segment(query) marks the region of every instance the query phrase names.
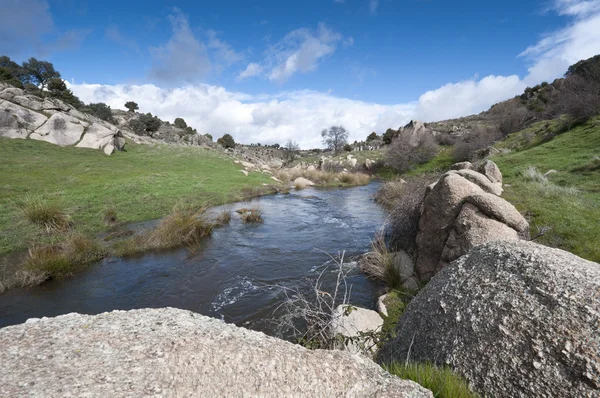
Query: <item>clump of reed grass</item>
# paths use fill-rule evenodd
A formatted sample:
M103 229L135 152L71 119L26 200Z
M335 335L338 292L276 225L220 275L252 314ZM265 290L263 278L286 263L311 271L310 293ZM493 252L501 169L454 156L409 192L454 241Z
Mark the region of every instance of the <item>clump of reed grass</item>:
M216 218L216 222L220 225L226 225L230 223L231 219L231 212L228 210L222 210Z
M248 209L247 208L245 212L241 213L241 216L242 222L247 223L260 223L264 222L263 218L262 217L262 211L257 207L253 207L255 208Z
M389 288L394 289L401 288L402 284L401 276L394 266L393 261L393 253L390 252L385 241L383 229L377 233L375 237L371 242L371 251L363 255L359 261L359 265L362 272L366 274L368 278L380 281L386 284Z
M38 196L27 196L17 207L28 221L37 226L42 228L46 233L63 232L68 230L73 226L69 216L66 214L58 203L45 200Z
M23 270L16 273L19 285L24 286L28 286L35 285L50 279L61 279L70 276L90 263L102 259L106 254L105 249L96 241L84 235L76 233L69 235L67 239L59 244L47 246L35 246L30 248L23 262Z
M116 243L113 249L113 254L120 257L127 256L151 250L160 250L183 246L187 247L190 250L196 250L201 244L203 239L211 235L214 227L214 225L207 220L205 208L195 211L176 206L173 210L171 214L162 219L156 228L148 232L136 235L129 239Z

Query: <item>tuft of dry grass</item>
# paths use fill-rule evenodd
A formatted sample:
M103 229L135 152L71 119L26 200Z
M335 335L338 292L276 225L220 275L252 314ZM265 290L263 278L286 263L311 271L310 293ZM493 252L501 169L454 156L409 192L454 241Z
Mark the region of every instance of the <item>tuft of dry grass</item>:
M116 210L113 208L108 208L104 213L104 218L103 218L105 226L110 227L112 227L118 225L119 223Z
M257 207L255 207L250 209L245 209L248 210L242 213L241 212L241 216L242 222L247 223L260 223L264 222L263 218L262 217L262 211Z
M30 286L39 284L50 279L62 279L70 276L90 263L102 259L106 254L105 249L96 241L84 235L75 233L70 235L67 239L58 245L48 246L35 246L30 248L23 262L23 269L19 271L15 274L16 280L16 284L20 286Z
M164 218L155 229L142 234L135 235L131 238L117 243L114 247L113 254L120 257L128 256L134 254L152 250L159 250L177 247L184 246L191 250L196 250L201 244L203 239L211 235L214 227L215 226L206 219L205 208L195 211L176 206L173 210L171 214Z
M59 232L63 232L68 230L73 226L69 216L64 212L59 204L46 201L38 196L27 196L17 207L29 222L40 227L47 233Z
M284 170L278 170L276 177L287 184L295 180L299 177L305 178L313 182L317 185L325 186L330 185L337 185L341 183L349 185L365 185L369 183L370 179L369 175L362 173L337 173L319 170L288 169ZM295 189L302 189L306 187L301 184L296 184Z
M231 214L230 210L224 210L217 216L216 221L219 225L226 225L230 223L231 219Z
M401 178L398 177L393 180L389 181L382 185L380 189L376 192L375 196L375 200L386 208L389 209L393 208L397 201L398 201L404 196L407 182Z
M382 282L392 289L396 289L401 288L402 282L401 278L393 263L392 253L389 251L384 238L383 227L371 242L371 251L363 255L359 262L360 269L364 273L371 279L377 280Z

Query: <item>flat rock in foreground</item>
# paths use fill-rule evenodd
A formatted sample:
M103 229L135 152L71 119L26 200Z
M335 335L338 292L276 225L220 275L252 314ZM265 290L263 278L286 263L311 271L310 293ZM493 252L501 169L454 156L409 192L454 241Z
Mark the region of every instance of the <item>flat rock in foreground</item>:
M299 346L188 311L165 308L127 311L115 311L94 316L75 314L29 321L25 324L7 327L0 330L0 396L50 396L54 397L77 396L110 397L133 396L179 396L234 397L243 396L388 397L432 397L431 392L414 383L389 375L369 359L341 351L311 351Z

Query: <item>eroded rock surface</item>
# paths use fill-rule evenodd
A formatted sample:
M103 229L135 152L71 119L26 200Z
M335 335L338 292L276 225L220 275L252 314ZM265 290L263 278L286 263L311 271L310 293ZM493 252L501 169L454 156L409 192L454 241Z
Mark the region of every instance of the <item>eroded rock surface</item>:
M378 360L382 362L405 361L410 350L410 360L435 362L440 365L449 365L467 378L471 386L487 397L528 397L541 396L564 397L600 397L600 264L587 261L567 252L524 241L502 241L479 246L440 271L409 304L396 329L397 336L380 350Z
M341 351L308 350L303 347L184 310L165 308L127 311L115 311L94 316L74 314L42 319L0 329L0 396L12 397L21 396L59 397L70 396L114 397L133 396L198 397L231 397L254 396L274 397L297 396L332 397L336 396L359 397L390 397L432 398L432 393L414 383L390 375L369 359Z

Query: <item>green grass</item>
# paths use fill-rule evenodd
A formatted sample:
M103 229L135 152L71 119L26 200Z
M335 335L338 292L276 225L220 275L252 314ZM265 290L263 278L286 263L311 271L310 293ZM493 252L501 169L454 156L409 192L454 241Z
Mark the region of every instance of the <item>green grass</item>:
M51 242L55 238L38 226L26 220L18 206L28 197L42 198L50 207L57 206L69 216L75 231L88 235L106 230L104 217L108 210L117 214L120 224L158 218L169 214L177 203L182 203L193 208L197 208L239 200L245 197L243 190L254 191L251 187L274 182L261 173L252 173L248 176L244 176L230 158L215 152L195 147L155 146L128 144L126 152L118 152L108 157L98 150L68 147L64 148L38 141L0 138L0 247L0 255L27 248L32 245Z
M391 338L395 336L395 328L400 318L403 314L408 304L416 294L416 292L408 292L401 289L395 289L388 292L384 300L388 314L388 316L382 316L384 319L384 323L382 329L384 336L388 336Z
M499 146L512 147L512 152L494 156L492 160L497 163L502 173L505 191L503 197L515 205L529 220L534 235L543 228L550 227L548 231L535 241L554 247L560 248L592 261L600 262L600 174L600 170L597 166L600 153L600 117L562 133L547 141L541 140L523 141L522 137L532 129L540 129L539 125L510 136ZM528 177L526 171L533 167L543 175L550 170L557 171L548 175L544 179ZM558 123L554 121L549 126L554 126ZM547 134L542 131L538 135Z
M446 171L450 169L450 168L455 162L453 155L453 147L446 146L441 148L438 154L434 158L427 162L417 166L408 172L404 173L404 175L409 176L413 176L437 172Z
M476 398L479 396L468 388L468 384L464 379L455 373L449 367L440 367L427 363L411 363L405 364L399 363L395 363L384 367L388 372L401 378L411 380L432 391L435 398Z

